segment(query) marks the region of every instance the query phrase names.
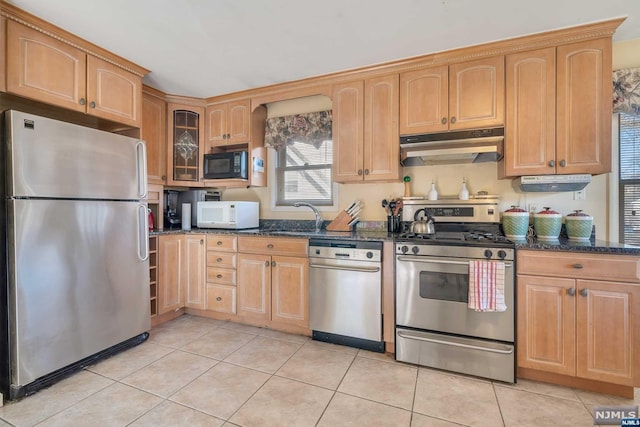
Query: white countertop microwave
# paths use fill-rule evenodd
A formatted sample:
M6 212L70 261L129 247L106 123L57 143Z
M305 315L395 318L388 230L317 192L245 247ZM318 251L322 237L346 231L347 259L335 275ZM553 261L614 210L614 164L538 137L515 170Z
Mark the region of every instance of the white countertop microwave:
M197 228L241 229L254 228L259 227L259 203L247 201L199 201L197 204Z

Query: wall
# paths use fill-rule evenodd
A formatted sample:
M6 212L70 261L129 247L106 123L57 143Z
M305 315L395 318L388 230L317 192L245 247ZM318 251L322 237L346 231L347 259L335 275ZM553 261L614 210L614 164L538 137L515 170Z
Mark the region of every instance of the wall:
M547 206L563 214L567 214L578 208L594 216L594 222L598 239L617 241L617 188L616 184L617 168L610 174L605 174L593 177L593 181L586 187L586 200L582 201L573 200L574 193L522 193L512 187L512 180L498 180L497 175L497 163L408 167L402 172L412 178L411 187L412 195L424 196L428 192L431 182L435 181L440 196L457 195L460 189L462 177L466 177L470 193L481 191L487 191L500 197L500 211L504 210L515 204L525 208L532 204L540 209ZM361 217L366 220L386 220L386 214L380 203L383 198L402 197L404 190L403 183L374 183L370 184L339 184L339 205L342 209L358 198L364 205ZM222 199L257 200L261 201L261 218L272 219L313 219L310 211L275 212L270 209L271 193L269 188L253 188L238 190L225 190ZM322 110L330 108L330 99L320 96L268 104L269 117ZM640 39L613 44L613 69L640 66ZM322 216L327 220L333 219L338 212L325 211ZM614 159L616 159L617 145L614 137Z

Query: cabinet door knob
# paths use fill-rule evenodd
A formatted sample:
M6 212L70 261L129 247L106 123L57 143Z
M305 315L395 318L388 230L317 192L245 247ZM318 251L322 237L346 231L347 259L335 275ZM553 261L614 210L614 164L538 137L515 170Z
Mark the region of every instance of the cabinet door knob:
M267 267L271 264L270 263L267 259L265 262L265 266Z
M86 103L86 102L85 98L82 98L79 100L79 104L84 106Z
M588 289L584 288L580 291L580 295L584 297L586 297L588 294Z
M222 275L221 274L217 274L216 277L216 278L221 279L222 277Z
M89 104L90 106L90 108L94 108L96 107L96 103L93 101Z
M268 244L267 247L269 249L271 249L275 246L272 244Z
M215 243L219 246L220 246L224 243L222 241L218 241Z
M456 122L456 118L454 115L452 118L451 116L450 122L451 124L455 124Z
M227 139L227 134L223 134L222 137L223 139Z
M364 173L365 175L369 175L369 170L367 169L365 169Z
M548 163L549 167L555 167L555 162L554 160L550 160Z
M560 167L564 167L566 166L566 162L565 160L561 160L559 163Z
M221 259L220 257L215 260L218 262L222 262L222 257Z
M583 267L584 266L580 263L575 263L577 264L573 264L573 268L576 269L582 269Z
M443 125L447 123L447 118L445 117L444 116L441 120L441 122Z
M162 181L166 181L166 175L163 175L161 178Z
M218 296L217 298L216 296L216 301L221 301L222 299L222 298Z
M359 169L357 173L358 173L358 176L361 176L363 173L362 169Z
M227 139L231 139L231 135L229 134L227 134Z
M204 240L202 238L200 241L200 245L203 245L204 244Z
M570 296L574 296L575 294L575 288L572 287L572 288L567 289L567 294Z
M271 266L274 267L276 266L276 262L275 261L271 261Z

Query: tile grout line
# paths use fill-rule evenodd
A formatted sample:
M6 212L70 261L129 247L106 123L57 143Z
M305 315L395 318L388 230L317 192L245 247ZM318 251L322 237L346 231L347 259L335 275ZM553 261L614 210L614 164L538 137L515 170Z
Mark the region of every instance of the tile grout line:
M499 411L503 426L506 426L506 424L503 413L498 396L497 395L496 389L496 385L492 380L491 385L492 389L495 400Z

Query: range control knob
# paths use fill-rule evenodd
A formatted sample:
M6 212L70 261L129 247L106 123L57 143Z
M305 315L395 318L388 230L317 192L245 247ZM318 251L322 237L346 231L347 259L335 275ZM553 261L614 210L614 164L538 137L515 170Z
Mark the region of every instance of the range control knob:
M405 254L408 252L409 248L405 245L406 246L402 246L401 249L402 253Z
M369 251L366 253L366 257L370 259L373 258L374 255L373 252Z
M504 260L506 257L506 252L503 250L499 250L498 253L498 257L502 260Z
M493 255L492 251L488 249L487 248L484 252L484 255L487 260L491 259L491 258Z
M415 246L414 245L411 249L414 255L415 254L417 255L419 251L419 247Z

